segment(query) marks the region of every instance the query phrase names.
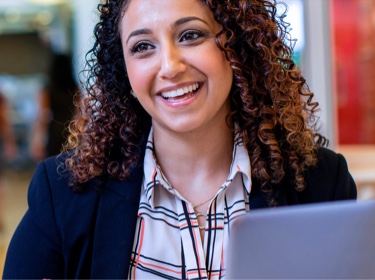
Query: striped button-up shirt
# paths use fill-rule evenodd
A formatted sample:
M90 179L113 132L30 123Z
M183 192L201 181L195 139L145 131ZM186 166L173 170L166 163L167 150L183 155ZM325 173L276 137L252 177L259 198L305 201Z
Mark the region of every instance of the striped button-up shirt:
M198 221L192 205L171 185L156 162L153 151L153 134L151 128L144 160L144 179L140 202L135 236L128 278L148 279L152 278L175 279L221 279L225 274L225 251L230 235L230 228L232 220L249 210L249 195L251 188L250 163L248 154L239 137L235 136L232 162L227 180L218 189L216 194L209 204L204 236L204 243L202 244Z

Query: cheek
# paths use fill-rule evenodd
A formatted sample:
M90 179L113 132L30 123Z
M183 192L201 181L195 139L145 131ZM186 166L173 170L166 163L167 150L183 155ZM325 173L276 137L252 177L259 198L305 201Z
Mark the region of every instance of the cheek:
M128 77L131 86L134 92L137 93L145 90L149 86L152 79L152 75L154 75L154 71L150 61L146 61L138 59L132 57L128 54L124 54L124 58Z
M230 65L229 61L227 61L224 55L220 50L215 53L212 52L207 55L200 60L202 67L204 67L206 74L212 79L214 79L217 84L221 87L227 83L232 83L233 75L233 71Z
M141 73L142 73L135 63L133 63L129 62L131 63L126 63L126 66L130 84L133 90L136 92L140 89L139 88L144 80Z
M223 52L213 43L209 48L206 48L204 52L200 52L200 53L199 57L195 57L194 60L201 65L202 69L203 67L207 73L214 73L217 75L222 76L226 76L227 74L232 72L232 70L230 66L229 61L227 61Z

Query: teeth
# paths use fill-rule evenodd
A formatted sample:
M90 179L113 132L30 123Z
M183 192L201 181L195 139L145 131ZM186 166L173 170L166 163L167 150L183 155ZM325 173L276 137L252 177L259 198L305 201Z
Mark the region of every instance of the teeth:
M199 84L197 82L196 84L185 87L180 89L167 92L165 92L161 93L162 97L165 98L171 98L181 96L190 92L192 92L198 89L199 88Z

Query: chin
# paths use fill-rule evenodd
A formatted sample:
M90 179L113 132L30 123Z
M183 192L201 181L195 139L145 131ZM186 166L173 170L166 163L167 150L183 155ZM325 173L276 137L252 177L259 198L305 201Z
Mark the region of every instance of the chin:
M193 124L191 120L189 121L175 121L172 123L157 124L156 126L162 128L162 130L171 132L172 133L177 134L181 134L192 133L192 132L201 130L202 126L202 125L197 124ZM155 125L153 125L154 127L155 130Z

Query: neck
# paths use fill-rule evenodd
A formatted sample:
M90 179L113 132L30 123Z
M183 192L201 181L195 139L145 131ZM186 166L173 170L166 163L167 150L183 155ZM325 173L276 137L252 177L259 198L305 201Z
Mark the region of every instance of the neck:
M204 199L212 196L227 178L232 160L233 144L233 131L225 122L222 126L206 128L199 131L183 133L174 133L168 132L159 127L154 127L154 147L157 160L169 182L187 199L194 204L201 202Z

